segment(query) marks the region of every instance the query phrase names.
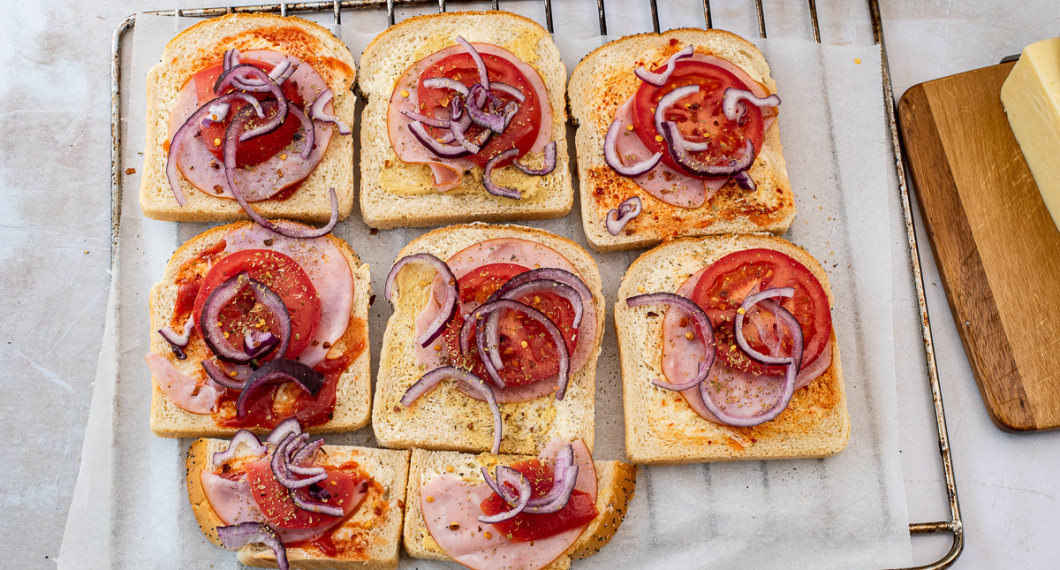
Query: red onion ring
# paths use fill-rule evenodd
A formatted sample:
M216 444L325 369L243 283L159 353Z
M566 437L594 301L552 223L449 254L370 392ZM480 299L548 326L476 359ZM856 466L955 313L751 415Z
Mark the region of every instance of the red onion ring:
M655 385L670 390L679 391L702 385L707 378L716 356L716 343L711 323L704 310L691 300L678 294L666 292L659 292L634 296L626 299L627 306L634 307L657 304L662 304L672 306L684 311L691 319L704 345L705 353L705 361L701 362L696 376L686 383L678 384L670 384L656 379L651 382Z
M241 390L245 385L245 380L240 380L236 378L229 377L219 366L209 359L203 359L201 364L210 379L214 382L225 388L237 390Z
M267 437L266 442L271 445L276 446L291 433L298 434L303 433L297 418L291 417L277 424Z
M777 94L773 94L767 97L756 97L752 91L730 87L724 91L723 96L722 110L726 118L731 121L735 121L741 125L746 122L747 102L760 108L765 107L776 107L782 102ZM740 105L741 101L745 104Z
M453 79L445 77L434 77L422 80L425 87L439 89L449 89L457 92L462 95L467 96L469 92L469 88L462 83Z
M617 152L616 144L621 128L621 121L616 118L611 124L605 136L604 147L604 155L605 161L609 167L619 174L626 177L635 177L647 173L657 165L662 157L662 153L657 152L646 160L627 166L623 165L622 161Z
M692 56L694 53L694 47L689 45L671 56L665 64L665 70L657 73L648 71L645 67L639 67L634 70L634 74L639 78L649 84L659 87L665 85L673 71L678 60Z
M462 37L458 35L455 40L462 45L468 51L476 65L480 78L480 82L487 90L490 89L490 84L486 65L478 51L466 40Z
M228 550L233 551L251 544L261 543L271 548L276 558L278 570L289 570L289 566L285 548L276 532L271 528L263 523L257 522L245 522L240 524L217 527L217 534L222 547Z
M476 104L467 104L466 107L469 115L475 124L499 134L505 130L506 124L504 115L500 114L489 113L485 111L483 106L476 103L480 99L487 99L494 96L481 84L477 83L471 87L467 98L468 102Z
M238 49L232 48L233 49L226 50L223 57L223 71L226 71L235 65L240 64L241 54Z
M329 122L335 124L340 135L351 135L353 130L336 116L326 114L324 108L327 103L333 99L333 91L329 88L319 95L310 107L309 116L316 120L323 122Z
M294 473L301 475L314 475L324 470L324 468L319 466L313 467L304 467L305 462L311 462L316 453L325 443L323 438L319 438L294 451L288 462L288 468Z
M291 330L291 321L289 313L281 297L262 283L251 278L247 272L243 271L227 280L212 291L205 301L200 317L199 328L208 347L218 358L231 362L242 363L248 362L253 358L241 349L233 347L226 339L219 323L221 310L238 294L245 288L249 286L257 303L259 303L275 317L280 329L280 344L276 353L282 357L286 352L290 342Z
M444 331L447 324L455 316L459 299L458 279L446 263L432 254L426 253L420 253L403 257L397 261L391 269L385 281L384 295L387 300L393 303L393 295L395 291L397 274L407 264L413 262L425 262L435 269L442 277L446 286L446 292L440 312L436 318L416 340L424 347L428 346Z
M747 170L744 170L736 173L733 179L742 189L753 192L757 189L757 185L753 179L749 174Z
M414 120L409 124L409 130L420 143L437 156L441 158L456 158L468 155L470 151L461 144L452 145L444 144L430 135L426 130L421 122ZM458 121L450 121L445 126L451 130L447 134L452 135L454 126L457 125ZM449 140L456 140L454 136Z
M520 297L527 295L539 293L550 293L560 296L570 303L575 313L572 324L573 329L579 328L583 315L584 308L581 294L575 287L563 282L543 277L539 279L527 280L507 288L497 296L497 299L505 299L516 300ZM491 316L495 315L499 316L499 312L494 311Z
M273 453L270 463L270 467L274 476L278 482L286 488L292 490L306 487L324 480L328 477L325 471L313 476L301 479L294 476L287 467L287 453L290 446L297 443L298 438L304 436L308 439L308 434L303 434L298 435L290 434L282 441Z
M557 452L553 462L553 485L547 493L541 497L531 498L526 504L522 511L533 514L546 514L556 512L563 509L569 501L571 495L576 485L579 468L573 464L573 448L569 444ZM520 500L519 495L510 491L491 476L487 467L483 466L480 470L484 480L493 492L511 506L516 507ZM502 466L498 466L498 476L500 476ZM541 457L543 463L545 458Z
M755 156L755 149L752 141L747 139L741 156L737 158L729 158L726 165L712 165L699 160L690 155L687 147L681 144L683 140L675 123L668 121L664 121L660 132L666 141L668 150L675 161L692 174L711 178L730 177L748 169L752 166Z
M479 522L487 524L493 524L512 519L524 510L530 499L533 490L528 479L521 473L509 467L498 465L496 469L497 483L498 488L502 488L507 484L517 489L518 498L511 510L503 512L490 516L482 515L478 517ZM503 499L505 495L500 495Z
M619 204L618 208L609 210L605 218L605 227L611 235L618 235L624 228L627 223L642 213L642 200L637 196L632 196Z
M468 371L451 366L445 366L429 371L408 388L399 403L409 408L413 402L436 386L445 378L452 378L468 387L481 393L486 400L492 412L494 424L494 441L491 453L499 453L502 436L502 420L499 407L493 390L482 379Z
M279 358L266 363L251 375L241 392L236 404L237 418L242 419L248 414L247 406L251 396L265 385L289 382L293 382L305 392L315 397L323 385L324 375L297 361Z
M300 156L303 160L307 160L311 154L315 143L315 128L311 119L295 104L290 104L290 113L300 120L305 130L305 138L303 142L303 147Z
M183 144L186 138L195 136L201 129L200 125L202 120L211 113L210 109L213 104L226 104L236 99L242 99L244 94L236 93L229 93L207 102L194 112L175 133L171 141L166 161L166 177L174 197L179 205L183 207L186 203L187 199L180 187L181 176L178 169L176 157L179 153L179 149Z
M521 192L515 189L499 186L492 181L492 172L498 163L509 158L514 158L518 156L519 150L515 148L497 154L491 158L485 165L483 176L483 183L486 190L492 195L514 199L521 199Z
M421 123L430 126L438 128L448 129L450 125L450 120L438 119L417 113L408 109L402 108L400 112L413 121ZM460 100L457 98L453 98L454 102Z
M184 325L183 330L184 331L181 335L177 335L169 325L157 331L161 337L169 343L173 352L174 352L179 360L183 360L187 358L182 349L187 347L190 340L190 335L194 325L194 314L190 313Z
M665 112L676 104L679 100L699 92L701 86L697 84L693 84L676 88L664 95L657 103L654 114L654 123L657 131L662 132L662 125L665 120Z
M268 451L268 447L260 442L260 441L253 433L246 429L239 429L231 439L227 448L223 451L215 452L212 457L212 465L217 466L234 457L239 444L243 444L248 447L250 452L257 455L265 455Z
M793 287L767 289L755 294L749 295L745 298L736 314L734 325L734 335L738 346L752 359L764 365L786 365L792 363L796 358L801 363L802 353L801 338L799 338L792 355L787 357L776 357L764 354L751 347L743 333L743 327L747 312L756 305L766 300L781 297L789 298L793 296L795 291ZM779 313L778 318L791 329L793 325L790 321L784 320ZM767 309L773 312L778 305L772 302ZM801 331L801 324L796 320L793 326Z
M509 290L524 283L541 279L546 279L565 284L577 290L583 299L593 299L593 294L581 278L571 272L557 268L546 267L531 270L515 275L499 288L488 298L487 302L497 300Z
M552 140L544 149L544 166L540 169L532 169L521 164L518 160L514 160L512 164L518 169L527 175L536 176L542 176L550 174L556 168L557 158L556 142Z
M269 330L263 333L261 331L251 330L244 335L244 351L251 360L263 357L275 348L281 340Z
M469 122L459 121L450 121L450 132L453 136L454 140L470 154L476 154L481 151L481 146L472 142L466 138L466 131L471 121L469 112L466 116ZM486 130L484 132L488 134L492 131ZM470 104L465 106L470 109Z
M517 88L511 85L499 82L492 82L489 87L489 89L498 91L510 95L520 103L525 102L526 96Z

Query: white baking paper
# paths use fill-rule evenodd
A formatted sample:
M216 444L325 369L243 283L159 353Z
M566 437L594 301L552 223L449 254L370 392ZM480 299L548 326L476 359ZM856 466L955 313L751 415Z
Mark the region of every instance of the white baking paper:
M635 497L618 535L599 554L575 564L578 568L886 567L908 565L910 554L906 500L898 454L890 270L891 250L889 195L895 186L880 80L880 53L876 47L822 47L802 41L756 40L770 62L783 101L779 125L799 213L787 237L815 255L829 272L836 301L834 312L853 426L850 447L836 457L820 460L722 463L640 469ZM99 364L80 473L60 555L60 568L92 566L123 568L238 568L235 556L207 542L198 529L185 495L183 458L190 441L158 439L149 431L150 376L143 359L148 350L147 293L177 246L207 228L209 224L177 224L144 219L137 204L138 174L125 179L120 240L107 329ZM601 459L624 459L621 386L610 308L625 268L641 251L593 255L600 266L609 310L597 380L595 456ZM197 20L138 14L131 42L131 68L123 85L123 168L141 168L144 133L144 79L168 39ZM369 231L356 210L337 230L371 267L373 290L378 292L398 250L427 229ZM557 42L569 69L586 53L613 38L599 36L593 3L580 3L554 15ZM341 26L334 26L330 13L311 17L338 32L356 56L387 21L382 11L344 12ZM608 3L609 32L647 31L646 2L633 2L628 12L618 0ZM564 235L585 246L576 199L574 211L565 218L527 224ZM370 309L369 327L374 368L390 306L380 297ZM375 445L370 427L355 433L327 437L333 443ZM544 22L543 7L533 2L513 6L529 17ZM426 568L453 566L403 558L402 567ZM688 25L702 26L702 14L689 7ZM398 20L430 8L398 11Z

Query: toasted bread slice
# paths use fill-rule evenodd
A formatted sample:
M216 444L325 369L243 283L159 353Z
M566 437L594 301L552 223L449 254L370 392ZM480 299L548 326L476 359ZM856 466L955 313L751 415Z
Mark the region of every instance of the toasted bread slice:
M454 452L413 449L410 463L403 536L406 552L414 558L444 560L450 559L429 533L421 506L420 487L437 474L446 473L474 482L482 482L480 467L493 465L494 461L501 464L510 464L527 457L511 455L494 456L487 453L476 455ZM564 554L546 568L550 570L561 570L571 567L571 559L583 559L596 553L608 543L621 524L635 490L637 466L619 461L594 461L598 484L596 507L600 514L588 526Z
M336 402L332 418L324 424L307 427L308 432L334 432L355 430L367 425L370 418L371 391L367 323L369 299L371 295L368 265L362 265L356 254L345 241L332 235L323 238L329 240L341 251L352 273L354 288L348 335L331 347L331 357L350 351L356 355L338 381ZM151 326L151 352L168 359L180 371L193 377L202 373L200 360L191 355L186 360L176 360L169 345L156 331L170 324L178 297L179 288L175 281L181 267L234 230L251 226L252 222L237 222L210 229L185 243L171 257L161 281L152 287L149 298ZM171 401L162 390L156 377L152 380L151 430L158 436L169 437L232 436L238 429L218 426L212 416L196 414L184 410ZM266 433L268 429L252 428L257 433ZM200 267L200 271L205 272L207 267Z
M674 292L694 273L725 255L742 249L763 248L779 251L795 259L808 268L823 286L830 304L834 303L827 276L817 261L804 250L782 239L763 235L679 239L657 247L640 256L629 268L619 289L615 309L615 318L622 372L627 458L637 463L683 463L748 459L768 459L830 456L845 449L851 433L838 345L833 330L831 366L823 375L795 393L786 410L774 419L757 426L741 428L716 424L701 417L676 393L652 385L652 379L664 377L661 366L664 310L652 311L627 307L626 298L644 293Z
M685 46L694 45L696 54L714 55L735 64L772 93L777 90L765 59L754 45L730 32L687 28L625 37L607 44L588 54L578 65L571 76L569 91L572 118L577 125L576 142L583 227L590 245L600 252L648 247L674 237L742 233L767 232L779 235L787 231L796 212L776 121L766 132L763 146L749 172L758 189L750 193L731 181L698 207L687 209L668 205L639 187L633 179L619 175L606 164L603 154L604 138L618 108L633 95L642 83L632 72L636 67L655 68ZM609 211L631 196L640 196L644 210L615 237L606 230L605 221Z
M398 404L405 391L427 371L426 366L417 364L414 350L416 318L428 301L435 270L411 263L402 270L393 302L394 312L388 322L383 341L377 380L372 422L377 441L387 447L417 447L442 450L487 451L493 443L492 416L487 403L466 397L447 379L407 408ZM538 229L515 226L473 224L446 227L430 232L411 242L399 252L398 258L426 251L445 261L468 246L491 239L516 238L543 244L567 259L578 271L593 295L597 318L596 338L584 340L594 344L589 359L581 369L572 371L565 398L559 402L550 394L524 403L505 403L500 405L504 420L501 451L507 453L539 453L555 436L566 440L583 439L591 450L594 436L594 407L596 362L601 343L605 307L598 268L590 255L574 242Z
M181 187L188 201L182 208L177 202L166 177L166 159L170 140L169 127L170 113L181 89L196 72L221 60L226 49L236 48L243 52L264 49L292 55L313 66L333 93L334 115L351 127L354 121L356 98L351 89L355 79L355 60L344 43L322 26L304 19L266 14L230 14L204 21L185 30L168 43L161 56L161 61L150 70L147 77L147 115L146 142L139 201L144 214L150 218L168 221L226 221L248 219L235 200L208 195L195 187L181 176ZM354 192L353 175L353 136L343 136L333 132L328 148L319 164L289 197L252 202L252 207L265 218L284 218L317 223L327 222L331 215L329 188L336 188L340 219L347 217L352 209Z
M365 223L374 228L434 226L458 222L523 220L561 217L569 213L574 200L566 141L566 121L565 100L566 70L557 48L546 30L531 19L505 12L487 11L483 12L452 12L410 18L380 34L366 48L362 56L358 88L366 100L361 123L361 155L360 206ZM406 163L397 158L388 137L387 116L389 100L399 79L413 63L455 43L458 35L473 43L488 43L506 49L536 70L545 84L552 111L551 137L557 144L557 163L553 172L545 176L528 176L510 166L494 170L494 182L522 191L522 199L517 200L490 195L482 184L482 169L477 167L465 172L459 185L445 193L433 189L431 169L426 165ZM525 159L528 164L538 164L542 153L529 153Z
M368 486L368 494L353 515L332 532L336 543L350 548L340 548L342 554L332 558L311 546L287 547L287 555L291 568L336 568L366 570L396 568L402 527L405 492L408 475L409 451L343 446L327 445L322 448L326 464L337 467L351 461L356 462L361 470L372 478L373 483ZM204 492L200 476L203 469L211 465L213 454L227 448L227 439L198 439L191 443L186 460L186 478L189 500L201 530L211 542L220 546L216 528L225 524L213 510ZM258 543L239 548L238 557L241 564L259 567L276 567L276 559L271 549Z

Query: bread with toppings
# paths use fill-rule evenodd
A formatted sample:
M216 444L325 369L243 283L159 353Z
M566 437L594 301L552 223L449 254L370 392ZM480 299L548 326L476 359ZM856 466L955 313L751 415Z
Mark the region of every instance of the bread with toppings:
M487 403L465 396L452 380L446 380L407 407L400 404L401 397L430 367L426 364L418 364L415 343L417 317L428 303L435 271L426 265L408 264L398 273L396 292L392 302L394 312L388 321L382 344L371 423L378 442L387 447L417 447L442 450L483 451L491 449L493 424L491 411ZM572 265L592 293L594 317L583 320L581 327L594 326L592 338L584 338L587 358L582 368L572 370L565 397L558 401L550 393L529 401L499 404L503 419L502 453L538 453L555 437L584 440L591 450L594 434L594 408L596 363L602 337L605 308L600 275L594 259L574 242L539 229L509 225L470 224L445 227L428 233L411 242L399 252L398 259L421 252L430 253L444 261L472 246L496 240L522 240L526 243L538 244L559 255Z
M320 263L331 262L346 264L349 269L352 287L348 324L345 330L332 346L325 347L328 359L349 356L352 360L337 381L335 406L330 419L323 424L306 427L311 432L334 432L356 430L366 425L370 418L371 388L367 322L369 301L371 294L368 266L361 264L357 255L344 240L330 234L321 238L322 244L307 239L302 246L309 255L315 248L332 255L318 255ZM152 287L149 297L151 352L149 358L162 359L173 366L178 372L191 378L203 389L209 383L200 362L208 353L197 327L192 333L186 359L179 359L169 344L157 331L166 326L172 326L176 332L182 332L183 318L174 314L181 288L177 281L191 279L206 274L211 266L222 260L224 256L203 256L236 233L260 240L260 248L269 248L265 243L277 244L285 239L249 222L238 222L213 228L184 243L172 256L160 281ZM165 437L231 436L238 428L220 426L211 414L193 413L183 408L164 392L159 374L152 374L151 430L157 435ZM289 381L279 387L284 394L298 393ZM269 427L250 428L257 433L267 432ZM281 402L274 409L279 413L284 412ZM274 421L285 419L285 414Z
M167 44L158 63L149 72L147 78L147 130L139 201L144 214L150 218L169 221L226 221L246 219L246 215L235 200L213 196L196 188L182 175L177 174L187 202L182 208L175 198L166 176L166 163L170 145L170 115L177 103L180 91L197 72L221 61L226 50L235 48L241 51L269 50L293 56L312 66L333 93L334 114L348 126L353 126L356 98L352 91L356 73L356 62L345 44L324 27L301 18L264 14L240 14L227 15L201 22L182 32ZM353 206L353 136L340 136L331 124L331 138L321 160L307 177L293 190L280 191L281 197L251 202L252 207L265 218L286 218L315 223L325 223L331 216L329 188L335 188L340 219L348 216ZM306 100L307 113L311 100Z
M367 102L361 117L360 204L365 223L374 228L434 226L457 222L525 220L561 217L570 211L574 199L567 152L565 99L566 69L550 34L536 22L518 15L499 11L455 12L418 16L403 21L378 35L363 53L357 87ZM521 200L491 195L483 186L483 167L469 166L453 188L443 192L434 189L432 171L426 164L402 162L388 138L388 109L399 80L413 64L443 49L456 45L457 35L472 43L491 44L510 52L537 72L544 84L553 116L547 131L558 148L555 169L546 176L529 176L508 165L493 172L493 181L523 193ZM532 151L521 162L538 169L544 160L542 152Z
M607 165L603 152L605 136L620 107L636 93L642 82L633 72L635 68L655 69L684 47L693 46L697 56L715 56L734 64L769 93L776 93L776 86L764 57L753 44L727 31L686 28L624 37L594 50L579 63L572 74L568 91L573 122L577 125L576 144L583 228L590 245L600 252L648 247L676 237L763 232L781 235L790 227L796 211L776 121L765 130L763 143L748 173L757 185L756 191L746 191L731 179L697 207L680 207L668 204L642 188L631 178L620 175ZM606 227L607 213L632 196L640 197L643 210L615 236ZM635 136L632 132L618 136Z
M766 235L749 235L678 239L649 250L631 264L620 286L615 307L615 322L622 372L626 451L628 459L638 463L663 464L715 461L823 457L838 453L847 447L851 430L838 344L833 327L830 339L831 363L822 375L794 393L786 409L773 419L752 427L735 427L711 422L697 414L679 393L655 386L651 380L666 377L663 371L663 337L665 306L629 307L625 300L636 295L659 292L676 292L694 274L730 253L751 249L766 249L783 253L806 267L823 287L829 305L835 305L827 276L817 261L803 249L782 239Z

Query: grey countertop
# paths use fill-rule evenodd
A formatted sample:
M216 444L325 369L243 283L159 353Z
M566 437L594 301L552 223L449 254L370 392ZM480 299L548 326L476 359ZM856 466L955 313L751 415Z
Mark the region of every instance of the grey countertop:
M110 104L110 49L112 32L124 17L139 9L189 8L218 5L210 0L133 4L116 0L7 1L0 24L0 197L0 314L4 314L0 344L4 397L0 398L0 424L15 444L0 447L0 503L6 515L0 525L0 543L11 568L51 568L58 553L77 474L109 290ZM1060 433L1010 434L999 431L986 414L952 320L926 239L921 239L922 257L967 542L957 568L1052 567L1060 556L1060 512L1055 484L1060 467ZM916 83L992 64L1032 42L1060 34L1060 3L1050 0L1024 2L880 0L896 97ZM903 460L910 515L915 522L948 518L929 402L922 378L898 379ZM825 43L863 43L872 36L866 3L822 0L817 3ZM769 36L810 39L809 13L804 2L765 2ZM712 1L714 25L756 38L757 26L752 1ZM914 562L930 562L949 549L947 537L913 538ZM660 2L663 28L703 23L668 21L669 3ZM612 34L643 32L610 28ZM563 0L555 0L554 12L560 13Z

